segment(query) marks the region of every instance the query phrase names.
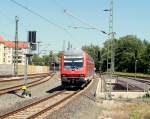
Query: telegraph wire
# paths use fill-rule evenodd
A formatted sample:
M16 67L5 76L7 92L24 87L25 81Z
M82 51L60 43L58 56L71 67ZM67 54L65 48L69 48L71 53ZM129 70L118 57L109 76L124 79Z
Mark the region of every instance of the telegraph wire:
M13 25L14 25L14 19L13 19L6 15L8 14L4 13L1 9L0 11L0 16L3 16L3 18L7 19L7 20L9 23L5 25L10 25L8 26ZM23 26L25 25L21 22L20 21L21 25L20 26L24 29L22 30L26 32L27 31L28 31L26 27L27 26ZM4 34L6 35L7 34L7 36L9 36L10 37L11 36L11 38L15 39L13 38L15 37L12 37L10 34L8 35L9 34L7 33Z
M77 26L71 28L79 28L90 29L94 29L101 32L101 33L109 35L107 34L109 33L107 33L103 30L102 30L94 25L89 23L86 21L75 15L66 9L64 9L64 13L69 16L70 16L79 21L83 24L87 25L85 26L90 26L88 27L75 27ZM71 27L70 25L69 27Z
M68 34L68 31L63 27L53 22L47 18L43 16L29 8L14 0L10 0L10 1L19 6L23 8L29 12L37 16L50 24L51 24L56 27L63 30Z
M64 7L60 2L59 4L57 0L52 0L56 6L58 6L64 15ZM72 35L71 30L69 33L68 29L65 29L69 36L69 37L75 41L76 41L76 38Z

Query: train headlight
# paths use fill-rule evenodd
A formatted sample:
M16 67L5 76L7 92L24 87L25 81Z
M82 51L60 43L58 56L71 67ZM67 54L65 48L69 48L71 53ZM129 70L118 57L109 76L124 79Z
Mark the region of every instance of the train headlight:
M63 77L67 76L63 74L62 77Z
M81 73L80 77L84 77L83 73L82 75Z

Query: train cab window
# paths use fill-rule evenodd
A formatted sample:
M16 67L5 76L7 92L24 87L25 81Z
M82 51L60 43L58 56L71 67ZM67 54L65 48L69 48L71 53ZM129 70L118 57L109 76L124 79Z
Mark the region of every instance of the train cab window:
M67 59L65 60L64 61L64 69L67 70L80 70L83 66L83 59Z

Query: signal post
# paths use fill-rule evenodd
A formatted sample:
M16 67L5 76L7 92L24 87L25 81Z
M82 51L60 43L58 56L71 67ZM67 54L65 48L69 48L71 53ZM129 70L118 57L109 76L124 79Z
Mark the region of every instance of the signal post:
M27 45L28 43L27 53L25 55L26 57L24 71L24 86L21 87L23 88L21 88L23 92L22 91L22 96L30 96L31 98L31 92L27 90L27 88L28 82L27 84L28 76L28 60L33 56L32 51L36 50L36 31L29 31L28 34L28 40Z

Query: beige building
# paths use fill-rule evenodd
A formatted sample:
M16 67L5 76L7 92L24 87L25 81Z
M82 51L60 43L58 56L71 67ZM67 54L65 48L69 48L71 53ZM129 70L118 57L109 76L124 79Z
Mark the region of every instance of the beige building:
M13 64L14 60L15 44L14 42L10 41L5 41L1 35L0 38L0 64ZM25 63L25 55L27 52L27 43L25 42L19 42L18 45L18 65L24 65Z
M0 40L0 64L3 64L4 52L4 45Z

